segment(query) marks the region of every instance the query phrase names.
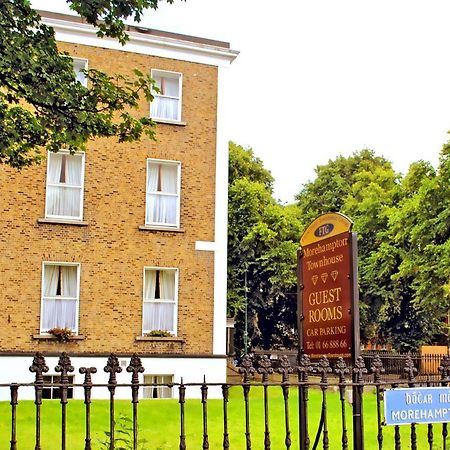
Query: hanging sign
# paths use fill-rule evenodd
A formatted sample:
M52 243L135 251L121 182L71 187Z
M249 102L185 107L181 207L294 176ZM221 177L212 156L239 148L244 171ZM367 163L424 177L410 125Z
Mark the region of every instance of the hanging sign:
M326 356L330 358L354 356L354 351L359 345L359 315L357 310L358 296L356 284L357 277L356 270L356 234L351 232L352 222L344 215L337 213L329 213L321 216L312 222L303 235L300 242L298 279L299 277L299 321L300 349L310 357L315 358ZM353 342L357 338L357 343Z

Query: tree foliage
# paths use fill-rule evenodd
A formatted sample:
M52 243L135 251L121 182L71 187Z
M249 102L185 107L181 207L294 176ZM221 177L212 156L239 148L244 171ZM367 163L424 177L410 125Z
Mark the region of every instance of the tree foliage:
M389 161L382 157L376 156L373 151L365 149L348 157L340 156L324 165L317 167L314 181L307 183L297 197L302 223L305 228L318 215L328 212L341 212L349 216L354 222L354 229L358 234L358 247L360 274L360 309L362 336L363 340L371 339L376 336L378 319L381 309L390 293L382 291L383 284L379 284L382 273L369 270L368 265L374 250L378 249L383 241L382 232L386 229L389 218L389 210L398 200L399 193L398 178Z
M0 4L0 121L0 162L18 168L38 162L42 157L40 152L43 147L55 152L64 147L73 152L85 148L87 141L94 138L117 136L120 142L138 140L145 134L154 139L154 124L149 117L136 117L132 110L137 108L140 94L151 102L153 82L150 77L135 70L135 80L129 80L120 75L109 75L94 69L88 70L89 87L84 87L76 80L71 59L58 51L53 28L42 23L39 15L31 8L28 0L3 0ZM88 22L100 27L98 34L116 37L122 42L126 41L123 19L131 15L136 20L140 19L145 8L157 8L157 0L102 1L88 0L68 0L72 8L86 18Z
M426 162L420 161L412 164L406 176L402 178L394 172L390 162L368 150L358 152L348 158L340 156L326 165L317 167L317 178L305 186L297 197L303 228L318 215L330 211L341 211L354 220L354 230L358 232L361 333L363 341L390 343L400 350L415 350L419 345L442 340L449 308L450 250L450 179L449 144L443 148L438 173Z
M272 176L263 166L261 161L255 157L252 151L230 142L229 212L228 245L228 306L229 314L236 317L237 340L236 345L238 349L243 349L243 334L245 327L245 310L247 305L249 338L252 346L266 348L293 346L295 340L296 318L296 254L299 236L299 224L296 211L279 205L272 197Z
M437 173L427 164L422 162L412 166L404 182L404 197L396 209L392 211L390 223L390 236L399 250L400 256L400 263L397 270L392 276L393 282L408 284L411 291L410 303L423 323L424 337L426 341L432 338L443 340L446 334L445 344L448 339L448 316L450 309L450 156L450 145L446 144L443 148ZM416 327L414 323L409 323L410 328Z
M349 157L340 156L317 168L315 179L305 184L299 194L295 205L282 206L274 201L272 195L273 178L251 151L230 143L229 230L229 283L228 290L229 310L237 316L238 348L242 348L243 314L245 307L245 278L247 278L248 324L251 345L265 348L274 347L288 347L294 345L296 273L296 251L301 233L318 215L338 210L352 218L358 237L361 334L362 342L389 343L399 350L416 350L420 344L448 343L450 298L450 143L443 147L437 171L428 162L420 161L412 163L405 177L397 174L388 160L367 149L355 153Z

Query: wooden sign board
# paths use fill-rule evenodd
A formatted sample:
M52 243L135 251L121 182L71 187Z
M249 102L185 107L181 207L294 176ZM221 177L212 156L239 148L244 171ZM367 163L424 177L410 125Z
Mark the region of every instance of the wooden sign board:
M347 358L354 357L359 347L359 324L356 251L356 234L351 232L352 222L344 215L337 213L331 213L320 216L312 222L301 238L301 249L299 253L298 276L299 280L299 325L300 349L311 358L319 358L325 355L329 358L343 357Z

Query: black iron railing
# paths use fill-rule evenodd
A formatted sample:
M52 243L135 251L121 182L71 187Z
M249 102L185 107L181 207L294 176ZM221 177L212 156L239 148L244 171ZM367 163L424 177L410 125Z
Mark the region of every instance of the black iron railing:
M385 376L397 375L399 377L405 377L404 368L407 360L409 359L413 361L414 365L418 371L418 377L427 378L438 380L440 376L439 373L439 367L444 355L440 354L401 353L372 351L365 351L361 353L366 365L369 368L376 357L381 359L384 369Z
M382 357L374 354L369 366L361 356L352 367L341 358L331 364L325 357L314 363L304 354L296 365L286 357L279 358L275 367L266 354L254 359L247 355L243 359L239 368L242 378L240 383L208 383L205 378L200 383L172 383L163 385L174 389L178 402L177 412L169 419L178 421L179 436L173 436L168 448L184 450L188 448L199 449L192 443L189 416L193 410L187 407L186 389L198 389L201 408L197 413L201 424L197 432L202 450L217 448L238 450L296 448L301 450L332 449L388 449L447 448L448 424L416 425L385 427L383 413L383 391L390 387L446 386L450 385L450 357L444 356L438 367L439 380L418 378L420 364L410 356L405 358L402 372L404 379L386 380ZM103 370L110 377L107 384L94 383L93 378L97 372L96 367L81 367L78 372L84 376L83 384L74 384L71 375L75 370L68 355L63 352L55 369L60 376L58 383L45 381L44 375L49 369L42 354L37 353L29 370L36 374L34 383L16 383L0 385L0 389L10 389L10 415L0 417L0 431L7 422L9 430L8 436L0 436L0 441L10 443L2 448L30 450L20 443L18 413L21 388L34 389L34 424L32 432L35 450L45 450L41 438L46 425L42 423L42 411L47 405L43 399L43 391L48 388L59 389L60 417L60 432L58 448L74 450L81 448L87 450L101 448L92 436L93 413L91 407L93 403L92 390L101 388L109 392L108 425L106 445L108 449L127 448L135 450L140 448L139 422L143 420L140 394L143 388L161 384L138 382L144 370L139 355L133 355L126 370L131 376L131 383L119 384L116 375L123 370L116 356L111 354ZM72 390L82 389L84 402L84 423L77 424L80 428L84 426L84 440L75 444L67 441L68 404L73 401L68 393ZM130 388L131 414L128 443L117 444L117 439L124 429L117 429L116 390L120 387ZM239 391L242 428L234 425L230 429L230 404L234 405ZM221 387L221 400L209 400L210 389L212 387ZM211 415L210 405L214 401L220 401L220 408ZM260 421L255 421L255 401L260 406ZM211 441L212 434L217 433L218 424L221 428L219 445L216 435ZM274 400L273 391L279 393L279 400ZM151 425L155 428L162 426L160 422ZM156 449L149 441L147 448ZM272 415L271 408L276 408L276 415ZM256 391L261 395L257 398L252 394Z
M395 375L399 378L405 378L404 370L405 364L407 359L411 359L418 371L417 377L422 378L430 378L438 381L440 376L438 369L444 354L426 354L414 352L400 353L390 351L366 350L361 353L366 367L371 367L374 359L379 357L382 362L384 370L382 379L392 379ZM272 361L275 368L283 356L287 357L292 365L295 365L297 360L297 352L290 350L270 350L254 349L252 351L255 356L267 355Z

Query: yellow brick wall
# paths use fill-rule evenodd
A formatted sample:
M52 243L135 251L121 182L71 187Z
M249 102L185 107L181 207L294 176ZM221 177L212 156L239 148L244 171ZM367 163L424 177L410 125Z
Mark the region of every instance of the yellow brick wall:
M145 138L140 142L119 145L115 139L101 139L88 145L85 168L84 219L88 226L37 223L37 218L44 218L46 171L46 163L19 172L0 165L1 198L0 204L0 352L57 352L65 350L71 353L119 352L208 354L212 352L213 302L213 253L194 250L196 240L214 241L215 156L216 124L217 68L206 65L71 44L61 44L60 48L73 56L88 59L90 68L132 76L133 67L147 73L151 68L181 72L183 76L183 94L182 119L187 126L158 124L156 143ZM86 338L63 344L32 337L39 334L42 261L81 262L79 333ZM135 341L142 332L143 271L144 266L175 267L179 268L178 311L178 336L184 339L184 343L160 341ZM148 157L181 161L181 232L149 231L138 230L145 220L146 161ZM150 106L142 99L140 113L147 114Z

